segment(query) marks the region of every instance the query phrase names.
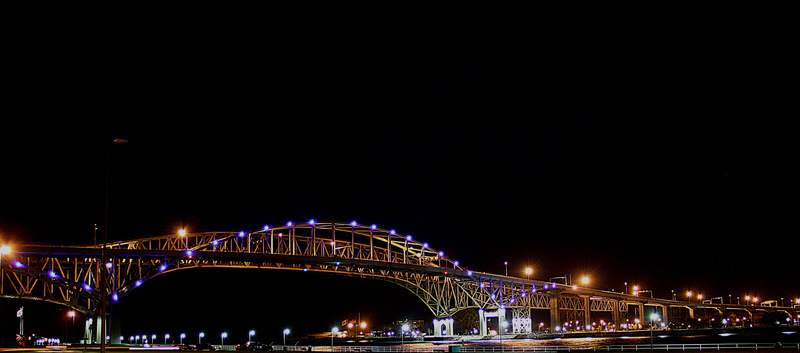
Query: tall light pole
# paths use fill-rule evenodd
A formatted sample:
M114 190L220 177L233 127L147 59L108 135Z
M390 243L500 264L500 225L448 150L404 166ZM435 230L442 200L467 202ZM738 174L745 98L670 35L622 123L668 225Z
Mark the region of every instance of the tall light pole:
M106 251L108 239L109 188L109 179L111 155L111 149L112 145L108 145L106 154L105 187L104 212L104 218L103 241L101 249L101 263L106 264ZM100 322L101 336L101 340L100 353L106 353L106 332L108 324L107 321L107 276L106 271L101 269L100 274L100 279L99 288L101 292L101 318ZM115 138L112 143L119 144L126 144L128 140L120 138Z
M202 339L205 335L204 332L200 332L198 335L198 345L201 344L202 340Z
M533 273L533 269L530 267L526 267L528 268L525 268L524 272L526 276L526 279L530 279L531 274Z
M181 333L180 336L180 345L183 345L183 339L187 338L186 337L186 334L185 333Z
M286 342L286 335L287 337L290 333L291 332L290 329L286 328L283 331L283 345L285 350Z
M659 315L657 313L653 312L650 316L651 323L650 327L651 349L652 352L653 344L653 330L654 322L658 320L659 319Z
M410 329L410 327L408 323L404 323L401 327L401 352L404 352L404 337L406 331L407 333Z
M69 342L75 341L74 340L75 334L75 318L76 314L74 310L70 310L67 315L72 319L72 341Z
M164 335L164 343L165 345L167 344L167 340L171 337L170 336L168 333Z
M252 337L255 335L255 331L254 330L250 330L248 333L248 343L252 341Z
M334 348L334 338L335 336L339 331L338 327L333 327L331 331L331 352L333 352Z
M221 335L221 345L224 345L224 339L228 336L227 333L228 332L222 332Z
M505 271L505 275L508 276L508 261L504 261Z

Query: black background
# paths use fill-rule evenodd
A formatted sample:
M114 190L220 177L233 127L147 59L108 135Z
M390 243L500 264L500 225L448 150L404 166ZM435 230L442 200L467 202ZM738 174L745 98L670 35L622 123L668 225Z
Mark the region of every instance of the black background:
M0 136L1 150L0 240L6 243L86 244L92 242L94 223L102 224L106 155L110 151L109 239L118 240L188 231L258 229L264 225L307 220L371 223L429 242L472 270L503 273L506 260L513 275L532 265L535 278L590 275L594 287L621 291L627 281L667 298L690 289L707 297L756 295L766 300L798 297L794 129L796 85L789 34L798 32L794 24L778 16L780 9L550 9L420 8L410 9L330 6L301 8L244 8L110 9L98 17L74 8L67 13L21 10L7 44L6 105ZM192 338L203 328L214 339L222 329L243 340L250 326L277 340L284 324L300 331L321 331L359 313L376 321L433 317L411 294L388 284L309 274L239 271L173 274L152 280L122 300L124 335L185 331ZM29 325L57 331L56 307L27 302L43 319ZM13 332L17 302L3 301L3 326ZM122 137L131 142L113 146L110 139Z

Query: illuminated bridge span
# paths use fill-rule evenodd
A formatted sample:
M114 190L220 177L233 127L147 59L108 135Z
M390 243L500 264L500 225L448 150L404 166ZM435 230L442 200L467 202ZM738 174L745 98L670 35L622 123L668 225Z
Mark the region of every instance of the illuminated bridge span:
M101 246L50 246L16 245L10 254L2 256L0 295L5 298L28 298L58 303L91 315L97 315L103 287L109 301L117 301L155 276L184 269L212 267L269 269L320 272L389 281L409 290L425 304L437 318L434 323L435 335L452 334L452 315L463 309L479 308L482 335L486 335L486 317L498 317L498 322L506 321L507 314L514 317L511 332L531 332L531 309L550 310L550 329L562 326L562 322L591 323L591 312L609 312L617 329L623 322L645 321L645 306L652 307L648 312L658 312L663 322L694 317L696 311L710 311L721 316L727 311L738 311L753 321L756 311L780 311L792 320L797 317L797 308L694 303L643 297L583 287L569 287L562 284L470 271L426 243L394 231L355 223L320 223L312 221L267 228L253 232L211 232L170 235L107 243L106 264L101 263ZM108 285L101 286L98 279L106 277Z

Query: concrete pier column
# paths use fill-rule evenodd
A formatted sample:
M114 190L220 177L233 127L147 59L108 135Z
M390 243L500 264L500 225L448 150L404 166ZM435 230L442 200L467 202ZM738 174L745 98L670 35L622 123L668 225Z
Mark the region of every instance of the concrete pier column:
M612 300L614 306L612 312L612 322L616 330L620 329L620 302L617 300Z
M92 343L93 339L93 328L94 318L90 317L88 317L85 321L85 325L84 334L82 340L86 343Z
M483 309L479 309L478 311L479 317L479 328L480 332L479 332L481 337L484 337L488 335L488 331L485 313Z
M669 324L669 307L665 305L659 305L662 311L662 321L664 324L668 326Z
M434 333L434 337L446 337L453 336L453 326L454 320L451 318L444 318L440 319L434 319L433 322Z
M590 297L584 297L584 316L583 325L585 326L591 324L591 304Z
M560 291L554 291L550 293L549 304L551 324L551 330L555 330L556 328L561 326L560 319L560 313L558 300L560 296Z
M641 325L644 326L645 326L645 320L649 320L649 318L645 318L644 309L644 303L637 303L638 307L638 311L637 318L638 318Z

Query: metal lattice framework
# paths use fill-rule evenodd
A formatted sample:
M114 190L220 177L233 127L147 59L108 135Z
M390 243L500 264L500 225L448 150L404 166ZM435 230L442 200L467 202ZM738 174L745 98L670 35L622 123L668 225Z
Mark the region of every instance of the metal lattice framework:
M662 299L646 298L588 288L572 288L548 282L470 271L427 244L385 229L353 223L319 223L312 221L300 224L289 223L252 232L209 232L159 236L107 244L107 263L101 264L101 246L45 246L17 245L11 254L3 256L0 268L0 297L38 299L61 304L89 314L96 314L101 300L101 288L105 288L108 300L116 301L155 276L179 270L204 267L253 268L319 272L384 280L394 283L412 292L439 318L450 317L458 311L467 308L505 308L548 309L555 313L555 323L561 310L573 316L594 311L628 312L628 306L655 305L664 308L687 305L687 303ZM106 277L109 285L101 286L98 279ZM707 305L719 310L727 305Z

